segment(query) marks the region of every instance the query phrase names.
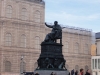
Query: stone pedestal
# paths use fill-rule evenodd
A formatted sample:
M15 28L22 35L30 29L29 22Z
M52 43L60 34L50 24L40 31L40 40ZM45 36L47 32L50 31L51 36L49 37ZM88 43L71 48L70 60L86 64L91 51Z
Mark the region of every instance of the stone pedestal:
M42 57L47 58L45 57L56 58L54 57L59 58L63 58L62 51L62 47L63 45L58 43L50 42L43 42L41 45L41 52L40 57Z
M38 64L38 68L36 69L43 70L66 70L65 66L65 62L66 62L64 59L64 58L62 54L62 47L63 45L59 43L51 42L42 42L41 47L41 53L39 59L37 60Z
M35 70L34 74L35 72L36 74L36 72L40 74L38 75L49 75L53 72L54 73L56 73L56 75L69 75L69 72L66 70Z

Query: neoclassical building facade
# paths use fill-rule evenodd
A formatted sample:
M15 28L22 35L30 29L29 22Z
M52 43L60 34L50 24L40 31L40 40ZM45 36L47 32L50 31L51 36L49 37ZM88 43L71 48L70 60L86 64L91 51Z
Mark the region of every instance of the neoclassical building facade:
M22 71L27 72L31 72L35 70L37 66L37 60L41 52L41 47L40 45L41 43L44 39L46 34L50 32L50 29L46 27L45 28L44 22L45 24L45 2L42 0L0 0L0 75L16 74L20 74ZM67 27L63 30L63 47L63 51L64 57L66 60L66 66L69 71L73 69L78 70L81 68L84 68L85 70L89 68L90 70L91 66L91 41L92 39L91 32L92 34L91 30L87 30L82 28L73 27L69 26L65 26ZM59 43L59 40L58 41Z

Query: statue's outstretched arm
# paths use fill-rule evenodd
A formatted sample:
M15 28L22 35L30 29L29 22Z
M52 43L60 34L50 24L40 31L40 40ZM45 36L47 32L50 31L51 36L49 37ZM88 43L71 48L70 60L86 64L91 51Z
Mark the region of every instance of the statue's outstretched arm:
M53 28L53 26L49 25L48 26L46 22L45 24L46 26L50 28Z

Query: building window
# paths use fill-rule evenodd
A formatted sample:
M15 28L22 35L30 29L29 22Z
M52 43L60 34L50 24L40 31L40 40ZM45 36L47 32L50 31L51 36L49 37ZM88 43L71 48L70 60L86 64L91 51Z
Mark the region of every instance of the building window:
M41 18L40 11L37 10L35 13L35 22L40 22Z
M12 35L9 33L7 33L5 37L5 45L7 46L11 46L12 42Z
M6 61L5 64L5 72L11 72L11 62L10 61Z
M94 70L94 59L92 59L92 67Z
M39 37L35 37L35 47L36 49L40 49L40 38Z
M68 52L69 47L69 43L67 42L65 42L65 51Z
M21 46L22 47L26 47L26 37L23 33L23 35L21 35L21 42L20 40L21 44L20 42Z
M79 66L77 64L75 67L75 70L79 71L77 70L79 70Z
M95 75L98 75L97 71L96 73L95 71Z
M23 20L27 20L27 9L26 8L22 8L21 15L21 19Z
M8 18L12 18L12 6L10 5L8 5L6 9L6 17Z
M85 44L84 48L84 52L85 54L89 54L88 45L89 44Z
M75 43L75 44L74 50L75 48L74 52L76 53L79 53L79 43Z
M98 69L100 69L100 59L98 59Z
M22 73L26 71L26 63L25 62L21 62L20 65L20 73Z
M95 59L95 69L97 69L97 59Z

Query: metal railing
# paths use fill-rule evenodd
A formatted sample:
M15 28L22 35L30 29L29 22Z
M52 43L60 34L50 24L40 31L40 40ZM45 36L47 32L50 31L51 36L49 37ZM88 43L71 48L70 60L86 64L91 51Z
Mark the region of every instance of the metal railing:
M90 29L88 29L77 27L66 25L64 25L60 24L61 27L65 27L63 30L63 32L74 33L85 35L93 36L92 35L92 30ZM46 23L49 25L54 25L51 23Z

